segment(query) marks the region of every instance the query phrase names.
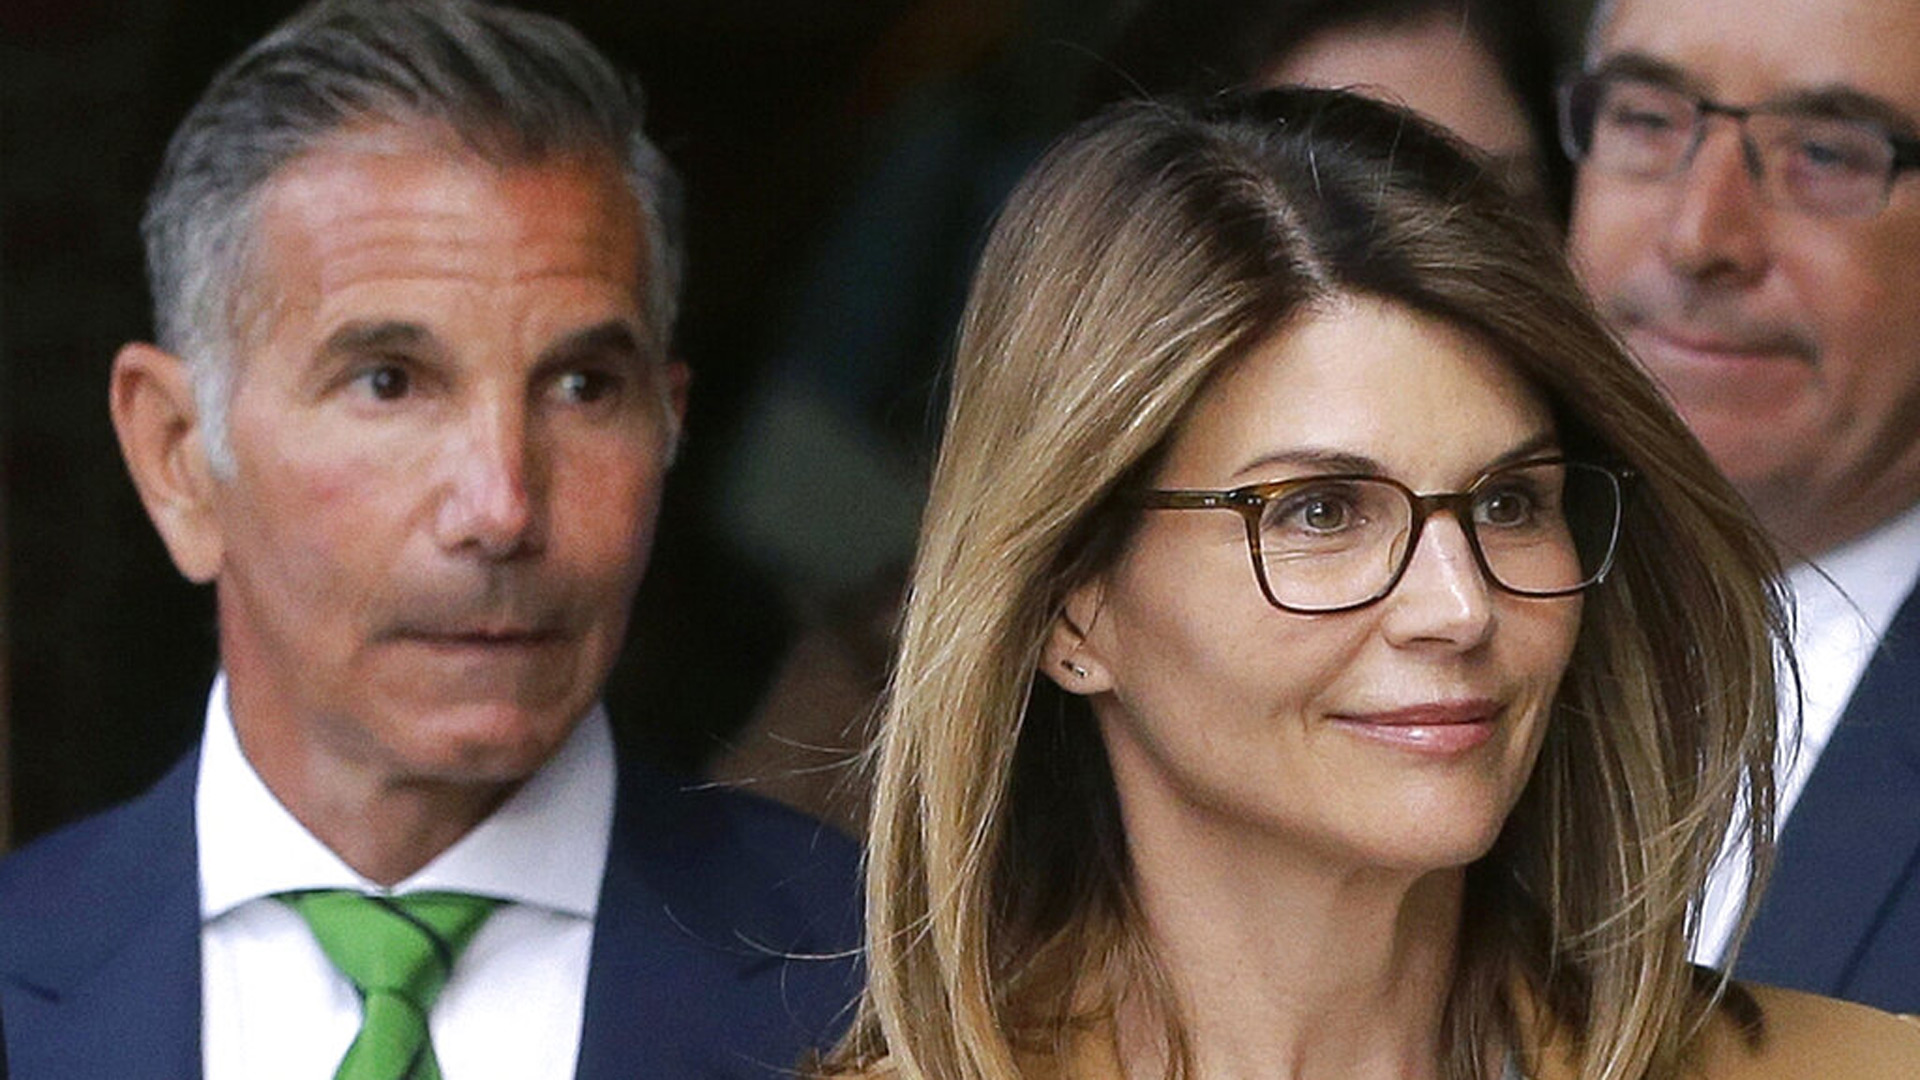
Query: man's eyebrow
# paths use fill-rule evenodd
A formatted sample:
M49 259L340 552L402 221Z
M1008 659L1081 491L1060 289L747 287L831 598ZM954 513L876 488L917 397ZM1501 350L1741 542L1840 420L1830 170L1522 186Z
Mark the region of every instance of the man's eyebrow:
M1719 101L1706 93L1702 84L1680 67L1642 53L1624 52L1605 57L1590 70L1593 75L1631 77L1665 86L1726 105L1779 115L1783 114L1875 122L1900 135L1912 137L1920 128L1908 113L1891 102L1844 83L1832 83L1796 89L1758 102Z
M1680 67L1643 53L1627 51L1608 55L1591 67L1588 74L1594 76L1626 76L1702 96L1702 87Z
M322 344L320 354L347 355L415 350L435 342L433 333L419 324L394 320L355 320L342 325L331 333Z
M1875 122L1898 135L1913 137L1917 129L1911 116L1892 103L1844 84L1832 84L1798 90L1771 100L1767 103L1767 111L1848 120L1863 120Z
M545 364L596 356L617 358L629 362L637 362L646 356L648 352L630 325L624 321L612 320L569 333L543 350L542 359Z

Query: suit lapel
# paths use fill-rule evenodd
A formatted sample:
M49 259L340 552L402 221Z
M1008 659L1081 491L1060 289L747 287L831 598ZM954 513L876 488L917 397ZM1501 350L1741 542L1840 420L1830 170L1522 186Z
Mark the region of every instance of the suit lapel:
M1880 649L1865 672L1782 833L1776 869L1737 965L1742 978L1833 995L1842 995L1878 927L1885 901L1904 882L1920 849L1920 589L1897 612Z
M725 1060L723 1047L737 1047L750 1018L736 1014L737 992L753 975L741 950L726 928L743 897L725 879L731 857L725 832L668 778L626 767L621 775L606 872L596 920L576 1080L714 1080L745 1075L742 1063Z
M805 819L725 793L685 789L666 777L630 767L622 772L607 866L596 919L577 1080L703 1080L790 1077L804 1048L826 1044L844 1023L844 1006L858 984L849 951L858 926L822 917L853 900L853 850L846 840ZM795 956L838 955L832 962L797 960ZM809 856L817 840L819 860Z
M143 797L74 833L81 842L49 851L50 858L29 861L21 869L48 884L33 902L44 905L23 920L36 928L33 940L9 952L5 1000L12 1070L19 1077L111 1076L119 1080L181 1080L201 1076L201 976L198 881L193 824L193 794L198 755L191 755Z
M694 991L678 975L683 964L675 936L662 918L665 902L648 880L644 835L635 835L633 803L647 801L625 774L617 797L616 816L595 924L576 1080L609 1080L676 1075L685 1052L680 1033L657 1018L673 1016L680 1007L677 998Z

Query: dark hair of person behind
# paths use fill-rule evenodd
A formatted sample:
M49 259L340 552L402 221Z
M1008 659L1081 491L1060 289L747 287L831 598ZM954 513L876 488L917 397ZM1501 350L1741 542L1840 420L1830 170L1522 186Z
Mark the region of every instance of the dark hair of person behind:
M1397 27L1439 14L1456 18L1494 60L1503 81L1523 109L1542 170L1546 197L1555 220L1564 222L1570 197L1571 165L1556 148L1554 99L1557 58L1539 0L1140 0L1126 14L1091 69L1080 98L1078 114L1086 117L1113 103L1139 97L1207 95L1249 86L1317 34L1348 29Z

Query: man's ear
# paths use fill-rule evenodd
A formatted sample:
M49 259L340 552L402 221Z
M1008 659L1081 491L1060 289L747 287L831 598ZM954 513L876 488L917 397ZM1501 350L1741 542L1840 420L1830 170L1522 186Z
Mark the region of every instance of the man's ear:
M676 459L683 439L688 405L688 395L692 376L691 369L684 360L675 355L661 364L658 370L668 429L667 459L670 465Z
M144 505L180 573L196 583L207 583L218 576L223 556L223 540L213 503L214 482L201 433L190 373L184 360L150 344L134 343L123 347L114 361L110 385L110 412L123 457Z
M1100 651L1090 638L1102 609L1103 599L1103 582L1097 579L1077 587L1068 594L1053 622L1042 650L1040 670L1068 693L1091 695L1111 691L1114 685L1110 669Z

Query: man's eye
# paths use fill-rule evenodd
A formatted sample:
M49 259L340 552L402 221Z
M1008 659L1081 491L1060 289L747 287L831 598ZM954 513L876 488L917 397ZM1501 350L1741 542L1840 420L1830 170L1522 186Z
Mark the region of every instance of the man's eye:
M557 393L566 401L583 404L590 404L606 400L614 396L619 390L620 382L618 378L605 372L590 370L577 370L564 373L557 379L555 387Z
M1667 103L1652 101L1640 101L1627 98L1609 102L1598 118L1596 126L1601 132L1625 138L1644 140L1668 140L1688 134L1692 130L1691 118L1683 111Z
M1790 147L1800 167L1812 172L1846 175L1869 175L1883 171L1884 142L1850 132L1807 130L1797 134L1795 143Z
M355 379L375 400L391 401L406 397L412 388L412 376L404 367L394 364L383 364L363 370Z

